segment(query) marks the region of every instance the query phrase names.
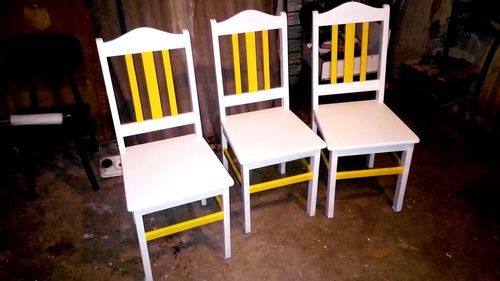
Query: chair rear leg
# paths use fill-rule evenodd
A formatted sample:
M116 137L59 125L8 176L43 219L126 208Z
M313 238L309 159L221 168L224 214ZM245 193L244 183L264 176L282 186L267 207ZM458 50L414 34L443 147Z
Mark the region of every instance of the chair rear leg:
M280 172L282 175L285 174L286 170L286 163L281 163L279 164L280 170Z
M394 196L392 209L396 212L400 212L403 204L406 187L408 177L411 163L412 156L414 145L411 145L408 149L402 152L401 164L403 164L404 172L398 176L397 184Z
M330 151L329 161L330 165L330 166L328 174L327 193L327 210L326 214L328 218L333 218L334 214L335 193L336 185L336 177L338 158L338 154L332 151Z
M222 155L222 160L224 167L225 167L227 171L229 167L228 164L228 160L226 156L225 151L228 147L227 140L224 134L225 133L221 133L221 137ZM223 131L223 128L220 129Z
M310 169L311 169L313 173L313 177L309 182L308 187L307 212L309 216L314 216L316 211L317 192L318 186L319 171L320 155L320 151L317 151L314 155L314 156L310 158Z
M366 164L368 168L373 168L374 166L375 158L375 154L369 154L367 158L367 164Z
M84 143L80 140L75 140L75 145L79 154L82 164L89 180L94 191L98 191L100 188L95 176L90 160L85 149Z
M241 167L242 175L242 193L244 209L244 215L245 233L250 233L251 231L251 225L250 204L250 181L249 174L250 172L248 168L244 166Z

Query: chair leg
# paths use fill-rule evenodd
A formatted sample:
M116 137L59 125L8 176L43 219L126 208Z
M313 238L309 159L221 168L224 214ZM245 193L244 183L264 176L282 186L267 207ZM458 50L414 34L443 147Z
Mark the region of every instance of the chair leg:
M244 166L243 165L241 170L242 172L242 193L244 209L244 215L245 233L250 233L251 231L251 226L250 205L250 181L249 174L250 172L248 168Z
M75 140L75 145L79 154L83 166L89 180L94 191L98 191L100 188L95 176L91 163L86 151L85 150L84 144L79 140Z
M366 164L368 168L373 168L374 166L375 158L375 154L369 154L367 158L367 164Z
M225 150L226 150L228 146L226 137L223 132L221 135L222 157L222 161L224 166L225 167L227 171L229 167L228 164L228 160L225 154ZM220 129L223 130L223 128Z
M286 170L286 163L283 163L279 164L280 168L280 172L282 175L285 174Z
M145 276L145 280L150 281L154 280L153 279L152 272L150 261L145 233L144 224L142 214L140 214L134 213L134 220L136 227L138 238L141 254L142 260Z
M202 199L201 201L201 205L204 206L208 205L207 204L207 199Z
M404 172L398 176L397 184L393 201L393 205L392 207L395 212L400 212L403 204L406 187L408 177L410 168L413 150L414 146L412 144L408 149L402 152L401 164L403 164Z
M314 216L316 211L317 192L318 186L319 171L320 155L320 151L317 151L314 156L310 158L310 169L312 170L313 174L313 178L309 181L308 188L307 212L310 216Z
M335 193L336 183L336 174L337 170L338 156L336 152L330 151L329 161L330 165L330 168L328 173L327 196L327 213L326 213L328 218L333 218L334 214Z
M222 195L222 201L224 217L223 223L224 239L224 256L226 259L231 257L231 246L230 225L230 204L229 193L229 189L226 189Z

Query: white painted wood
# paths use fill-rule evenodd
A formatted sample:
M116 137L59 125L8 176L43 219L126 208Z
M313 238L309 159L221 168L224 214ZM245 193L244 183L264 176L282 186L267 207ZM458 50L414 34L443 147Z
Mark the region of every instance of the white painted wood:
M324 142L303 122L294 114L291 111L278 107L250 112L227 116L227 120L223 125L230 144L236 156L241 164L245 165L262 161L279 159L287 156L301 153L318 151L324 147Z
M248 93L244 93L237 95L236 94L223 96L222 104L225 108L234 106L247 104L260 102L264 101L280 99L284 99L288 94L288 88L282 87L278 87L280 88L275 88L267 90L261 90L257 92Z
M419 138L384 104L373 100L366 101L337 103L320 105L316 112L317 119L320 130L329 150L342 150L362 148L406 144L419 142Z
M121 56L127 54L133 54L152 51L171 49L185 48L189 39L190 41L189 34L185 29L181 34L170 33L147 27L140 27L130 31L123 35L113 40L107 41L106 44L101 44L99 52L101 56L106 57Z
M202 132L190 38L188 31L184 30L182 34L173 34L149 28L138 28L114 40L105 43L101 38L96 40L107 93L120 152L127 208L134 215L146 280L153 280L142 216L148 214L185 204L199 201L206 205L206 199L219 195L223 196L223 205L224 219L222 223L224 235L224 257L231 257L230 236L229 187L235 183L203 137ZM122 124L120 119L107 58L132 53L167 50L174 48L185 48L190 98L192 104L190 112L184 112L176 116L167 116L158 119ZM125 137L176 127L193 124L195 133L126 147L124 141Z
M281 29L285 25L287 20L285 12L281 12L278 16L268 14L255 10L245 10L228 19L218 22L216 26L212 31L219 36L226 35L249 32L254 32L264 30Z
M125 190L127 198L127 207L131 212L150 208L154 206L160 206L167 208L203 199L216 194L221 194L227 187L232 185L233 181L207 143L203 140L198 139L196 135L192 134L179 137L128 147L126 155L121 158L125 184Z
M286 14L282 12L279 16L268 15L256 11L248 10L240 13L222 22L211 20L212 39L221 124L222 128L221 132L222 147L229 145L234 153L241 167L242 181L242 193L244 209L245 232L249 233L251 229L250 202L250 170L261 167L280 164L280 172L285 173L285 162L303 158L315 157L325 144L312 130L288 109L289 105L287 22ZM277 29L279 36L279 48L280 64L270 67L280 67L281 79L281 86L273 89L235 95L225 95L224 91L219 40L220 36L236 33ZM258 102L279 99L282 106L269 109L259 110L227 116L226 111L228 107ZM316 207L317 177L318 170L313 170L315 177L309 182L309 190L307 212L313 215ZM223 156L224 163L227 167L225 156ZM270 51L276 51L272 47Z
M383 8L377 8L371 7L361 3L355 2L348 2L334 8L329 11L316 15L316 22L318 26L323 26L332 25L332 23L337 24L355 23L364 22L377 21L384 17L389 11L389 6L385 4Z
M398 181L394 198L393 209L399 212L402 207L412 153L414 144L419 142L418 136L395 114L383 103L385 82L387 53L389 33L388 27L389 19L389 6L385 5L381 8L373 8L357 2L348 2L324 13L313 12L312 51L312 92L313 126L327 143L327 148L330 153L330 168L328 174L327 203L327 217L332 218L334 214L334 205L337 165L339 157L344 156L368 154L367 165L373 167L376 153L403 151L403 159L404 173L398 176ZM333 85L327 84L319 84L319 27L350 23L373 22L381 22L380 42L378 57L377 78L362 82L338 83ZM377 94L374 100L326 104L319 104L319 96L346 94L376 90Z
M250 171L247 166L241 165L242 184L241 182L241 184L244 209L244 225L245 233L250 233L251 231L251 223L250 202Z
M309 181L308 188L308 189L307 212L309 216L314 216L316 211L317 189L318 180L319 176L320 152L321 151L317 151L313 157L310 157L310 169L312 170L313 174L313 179Z
M373 80L363 81L357 81L348 83L326 84L315 85L316 95L321 96L336 94L344 94L360 92L367 91L377 91L380 89L380 85L384 83L377 79Z
M143 267L145 274L145 280L148 281L152 281L153 279L151 265L150 261L148 248L146 239L145 234L144 224L142 214L138 213L133 213L134 220L136 227L142 260L143 262Z
M227 189L223 192L222 197L222 205L224 216L223 224L224 242L224 256L226 259L231 257L231 245L230 224L230 194L229 189Z
M407 149L402 152L401 162L404 168L404 172L398 176L394 198L393 203L393 210L396 212L400 212L402 208L406 187L408 177L410 169L411 162L413 151L414 146L410 145Z
M338 161L338 154L334 151L330 151L329 156L329 161L330 169L328 170L327 191L327 199L326 204L327 208L326 210L326 214L328 218L333 218L334 214L335 197L336 181L336 176Z

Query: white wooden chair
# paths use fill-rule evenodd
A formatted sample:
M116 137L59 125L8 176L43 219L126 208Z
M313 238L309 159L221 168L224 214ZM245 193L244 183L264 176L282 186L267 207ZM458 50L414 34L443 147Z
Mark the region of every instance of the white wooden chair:
M223 220L225 257L229 258L231 254L230 236L229 188L234 182L220 161L203 138L202 133L190 39L188 31L184 30L182 34L173 34L150 28L141 27L133 30L116 39L104 43L100 37L96 40L121 158L126 199L128 210L133 213L142 257L146 280L153 280L147 245L147 241L213 222ZM154 230L145 231L143 220L144 215L201 200L204 204L207 198L216 197L217 203L221 205L219 195L222 195L222 210L214 213ZM135 115L135 121L125 123L121 121L123 115L118 107L108 61L111 57L118 57L126 66ZM125 137L190 125L194 128L194 133L133 145L125 146ZM172 68L173 63L183 64L187 78L187 91L177 91ZM191 109L181 113L176 100L181 98L191 100ZM170 59L172 50L181 50L185 56L185 64ZM147 93L140 93L139 89L146 89ZM168 89L166 94L160 89ZM166 99L169 106L165 107ZM140 87L142 82L146 87ZM167 85L159 86L162 82Z
M211 19L211 25L221 125L221 137L224 164L227 168L229 162L241 184L244 207L245 233L251 232L250 205L250 194L291 184L308 181L307 213L311 216L315 215L320 150L325 147L324 143L311 129L289 110L289 96L287 42L287 18L285 13L275 16L252 10L246 10L222 22ZM286 162L310 157L308 172L288 176L265 182L250 184L250 170L280 164L280 173L286 174ZM227 111L234 106L247 105L265 101L279 102L281 106L229 115ZM233 58L231 67L235 74L223 76L223 57ZM229 40L232 47L232 53L227 56L221 56L220 40ZM280 86L271 85L271 67L278 67ZM277 36L279 49L272 48L269 42ZM279 55L279 63L273 65L269 59L274 55ZM240 169L233 158L233 153L236 158ZM224 86L233 82L234 86ZM260 38L261 44L255 42ZM239 59L245 57L246 61ZM258 66L262 71L257 71Z
M398 175L397 185L393 202L393 209L397 212L401 211L408 177L414 144L419 142L419 138L384 103L384 94L386 70L386 63L389 33L389 6L385 5L381 8L375 8L356 2L349 2L323 13L313 12L312 73L312 91L313 127L326 141L329 152L328 168L327 209L327 217L332 218L334 214L334 204L336 180L354 178L388 175ZM330 28L332 36L331 78L328 84L320 84L318 71L319 43L318 37L320 28ZM370 22L377 22L382 25L379 52L379 63L377 74L374 80L367 76L367 55L368 35ZM338 158L344 156L363 155L368 154L367 169L351 171L337 171ZM320 97L334 95L368 92L376 91L375 99L345 102L331 103L320 102ZM394 167L374 168L375 153L401 152L400 163ZM344 42L343 55L344 65L343 72L338 75L337 62L338 45L340 41L339 30L343 32ZM355 31L358 25L363 30L361 38L359 66L355 66ZM355 75L355 69L359 69L359 75Z

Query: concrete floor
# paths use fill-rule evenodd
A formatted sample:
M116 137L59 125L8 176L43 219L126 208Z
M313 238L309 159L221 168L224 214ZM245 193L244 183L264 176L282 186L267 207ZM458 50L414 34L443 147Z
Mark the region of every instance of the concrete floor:
M325 189L326 173L323 167L319 184L317 214L313 218L306 215L306 183L252 195L252 234L243 234L242 207L239 185L231 189L232 257L226 261L223 257L221 223L216 223L150 242L149 246L155 280L455 280L500 280L500 172L498 139L479 132L468 136L453 116L435 124L422 142L416 146L402 213L394 213L391 207L396 177L386 177L340 181L337 188L335 218L327 219L325 215ZM0 186L0 280L143 280L143 270L132 216L126 209L121 177L101 179L101 191L93 192L75 154L69 157L58 152L41 164L36 184L40 198L33 202L28 201L2 179ZM203 213L215 207L210 201L208 207L190 206L146 217L146 228L153 228L180 217ZM273 174L275 169L256 172L256 177ZM21 174L10 175L22 186L23 178ZM109 147L99 153L109 153Z

